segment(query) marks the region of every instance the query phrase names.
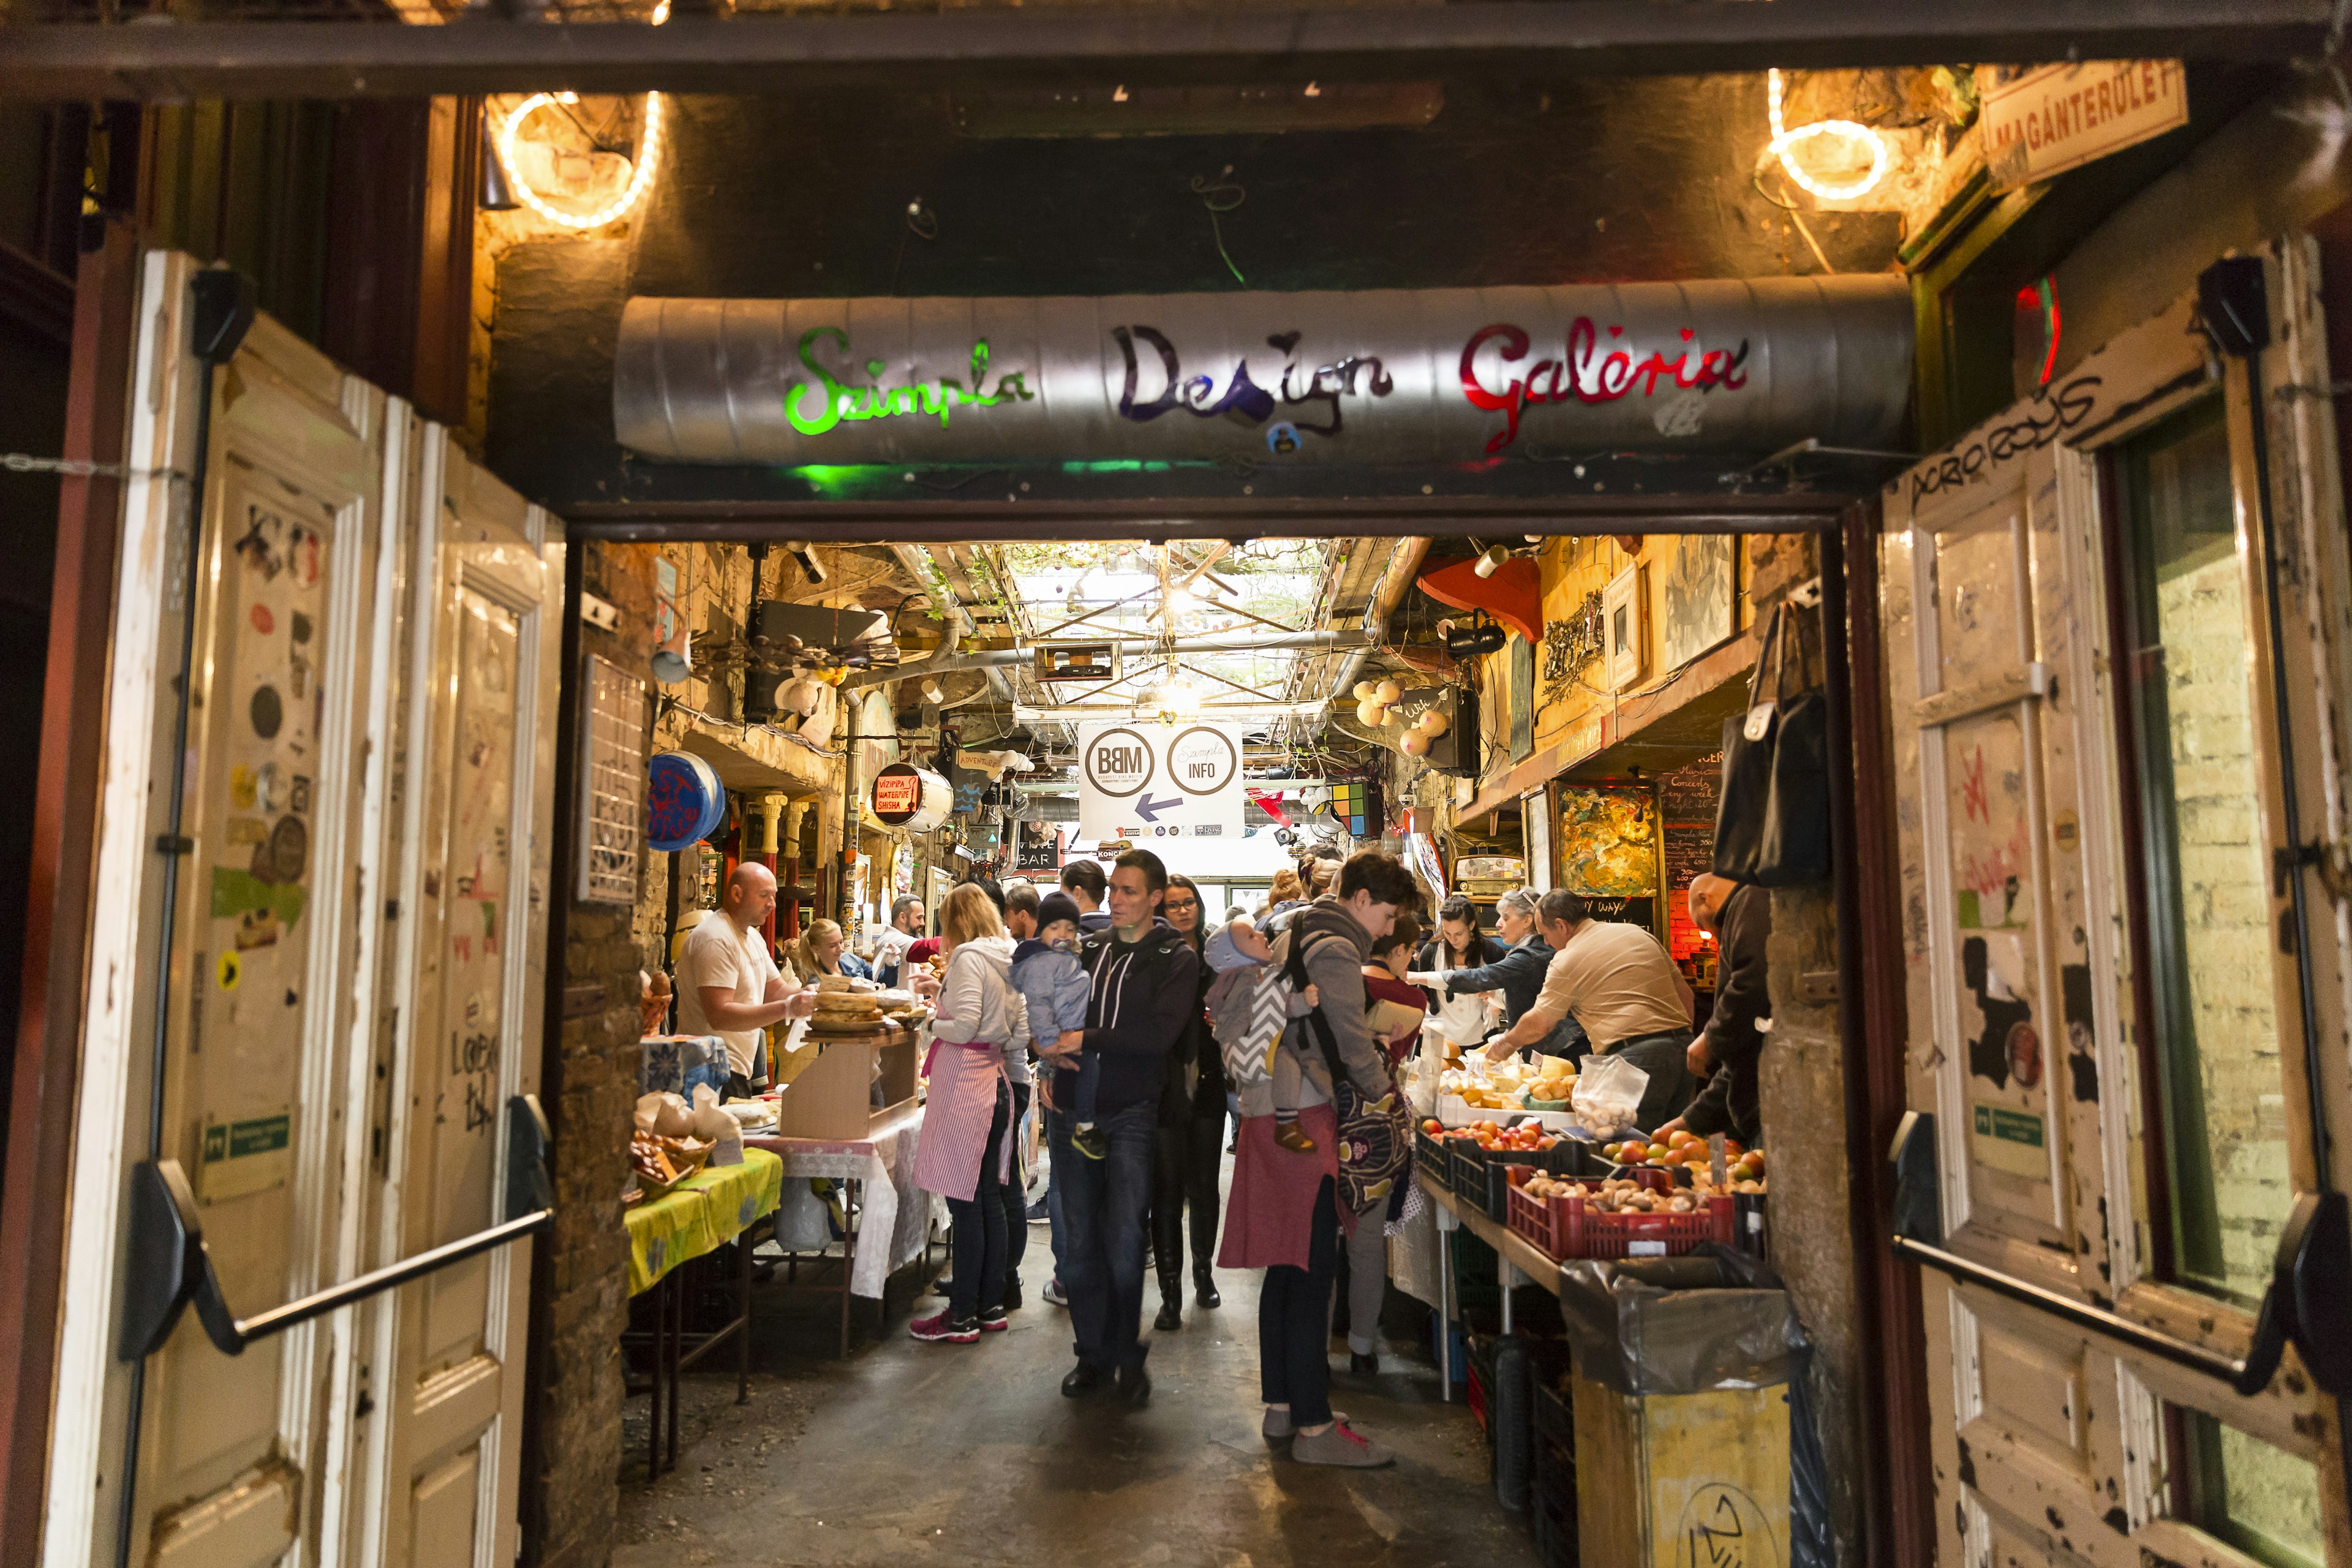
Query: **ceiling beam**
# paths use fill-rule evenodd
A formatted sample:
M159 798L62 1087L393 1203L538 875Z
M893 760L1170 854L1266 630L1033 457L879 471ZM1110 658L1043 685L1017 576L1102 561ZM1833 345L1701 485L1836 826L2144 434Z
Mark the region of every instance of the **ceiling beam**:
M1767 63L1800 68L2165 57L2278 60L2320 52L2327 38L2332 0L1468 0L1458 5L1210 7L1108 5L673 18L666 26L464 20L443 26L325 21L13 26L0 52L0 97L33 100L386 97L534 90L799 93L832 89L904 92L987 83L1169 82L1255 83L1308 79L1504 79L1755 71Z

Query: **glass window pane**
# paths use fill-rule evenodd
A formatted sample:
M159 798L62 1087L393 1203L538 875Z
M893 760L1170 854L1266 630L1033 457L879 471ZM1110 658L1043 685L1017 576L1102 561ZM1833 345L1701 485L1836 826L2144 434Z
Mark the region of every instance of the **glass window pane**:
M2292 1194L2287 1168L2266 848L2252 707L2259 687L2253 664L2253 619L2240 551L2223 402L2215 395L2126 443L2116 469L2124 492L2128 679L2143 830L2152 1036L2158 1058L2171 1205L2172 1276L2180 1283L2250 1304L2260 1296Z
M2318 1479L2315 1465L2202 1414L2184 1411L2180 1429L2186 1437L2189 1522L2262 1561L2284 1568L2320 1568L2326 1550Z

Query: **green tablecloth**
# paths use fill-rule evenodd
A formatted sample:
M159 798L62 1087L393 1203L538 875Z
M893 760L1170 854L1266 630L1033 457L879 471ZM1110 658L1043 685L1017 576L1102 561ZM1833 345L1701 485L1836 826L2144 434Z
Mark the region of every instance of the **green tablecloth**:
M649 1289L671 1270L739 1236L758 1218L777 1209L782 1197L782 1161L771 1152L751 1149L740 1165L705 1168L661 1198L646 1200L625 1213L630 1245L629 1293L633 1296Z

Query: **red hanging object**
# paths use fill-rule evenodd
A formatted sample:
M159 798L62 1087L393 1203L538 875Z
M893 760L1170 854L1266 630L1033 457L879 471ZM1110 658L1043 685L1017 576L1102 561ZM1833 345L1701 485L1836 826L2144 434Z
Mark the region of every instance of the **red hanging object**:
M1463 558L1425 571L1416 579L1421 589L1438 602L1461 611L1484 610L1532 643L1542 641L1543 626L1539 571L1533 558L1516 555L1500 565L1490 577L1479 577L1475 571L1478 557Z

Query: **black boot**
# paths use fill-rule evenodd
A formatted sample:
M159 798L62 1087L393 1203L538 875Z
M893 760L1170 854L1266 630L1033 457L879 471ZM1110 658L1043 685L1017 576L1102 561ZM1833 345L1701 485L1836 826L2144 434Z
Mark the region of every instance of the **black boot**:
M1181 1329L1181 1293L1176 1276L1167 1273L1160 1273L1160 1283L1162 1302L1154 1322L1155 1331L1172 1332Z
M1197 1304L1203 1309L1214 1309L1221 1306L1222 1298L1214 1283L1211 1268L1203 1267L1195 1268L1194 1275Z

